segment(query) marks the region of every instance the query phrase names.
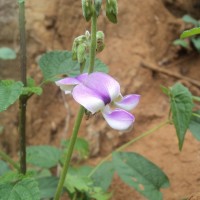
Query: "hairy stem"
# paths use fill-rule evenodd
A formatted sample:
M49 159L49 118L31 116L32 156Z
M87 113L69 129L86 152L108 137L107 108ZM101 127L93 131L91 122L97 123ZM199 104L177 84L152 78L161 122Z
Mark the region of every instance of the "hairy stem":
M13 165L13 169L14 168L18 171L20 171L20 168L17 163L10 158L7 154L2 151L0 151L0 156L2 159L3 160L10 164L12 167Z
M90 53L90 64L88 73L92 73L94 70L95 61L96 51L96 40L97 24L97 18L95 10L94 9L92 18L91 31L91 38Z
M74 127L71 139L70 140L69 147L65 158L65 162L63 167L59 181L54 199L55 200L59 200L61 195L64 183L68 170L75 143L77 138L78 133L82 119L83 118L85 109L81 106L78 114L77 117ZM97 25L97 21L96 12L94 11L93 13L91 29L91 36L90 55L90 64L88 73L92 73L94 69L95 60L96 50L96 37ZM74 199L76 200L76 196L74 196Z
M78 114L77 117L74 127L71 139L70 140L70 141L67 153L65 158L65 162L62 170L58 185L54 199L55 200L59 200L61 195L64 183L66 177L70 162L74 147L77 137L80 126L84 113L84 107L81 106Z
M153 133L162 127L163 127L170 123L170 121L168 120L166 120L155 127L143 133L137 137L126 143L115 150L117 152L124 150L126 148L135 142ZM88 176L91 177L103 163L110 159L111 159L112 155L112 153L111 153L103 159L101 161L90 173Z
M27 97L22 95L19 100L19 107L20 111L19 116L19 136L20 154L20 171L23 175L24 174L26 173L26 111ZM21 75L21 81L23 82L24 86L25 88L27 84L26 77L26 41L25 22L25 7L24 2L19 2L19 21L20 41L20 55Z

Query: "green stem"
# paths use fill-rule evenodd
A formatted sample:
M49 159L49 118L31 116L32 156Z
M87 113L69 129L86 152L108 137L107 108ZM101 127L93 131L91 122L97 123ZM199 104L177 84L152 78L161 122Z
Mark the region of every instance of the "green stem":
M194 113L191 114L194 116L200 118L200 114Z
M95 61L96 51L96 40L97 24L97 18L96 13L94 8L92 19L91 30L91 38L90 53L90 64L88 73L92 73L94 70Z
M194 96L192 97L194 101L196 101L200 102L200 97L196 96Z
M67 153L65 158L65 162L62 171L59 181L54 199L55 200L59 200L59 199L61 195L64 183L66 177L70 162L74 147L74 145L76 141L79 129L84 113L85 109L81 106L75 123L72 135ZM91 36L90 55L90 64L89 68L88 73L92 73L94 69L95 60L96 50L96 39L97 21L96 13L94 10L92 20ZM76 196L73 198L76 200Z
M70 141L67 153L65 158L65 162L62 170L58 185L54 199L55 200L59 200L61 195L64 183L66 177L70 162L74 147L77 137L80 126L84 113L84 107L81 106L78 114L77 117L74 127L71 139L70 140Z
M17 163L14 162L7 154L2 151L0 151L0 156L2 159L3 160L10 164L12 167L13 165L13 169L14 168L18 171L20 171L20 168Z
M19 136L20 154L20 172L23 174L27 173L26 172L26 111L27 97L22 95L19 100L19 107L20 111L19 118ZM25 88L27 86L26 75L26 41L25 22L25 7L24 2L19 2L19 21L20 41L20 53L21 73L21 80L23 83Z
M126 148L137 141L153 133L162 127L170 123L170 121L168 120L166 120L155 127L143 133L137 137L121 146L114 151L118 152L124 150ZM110 159L111 159L112 155L112 153L111 153L103 159L101 161L90 173L88 176L91 177L103 163Z

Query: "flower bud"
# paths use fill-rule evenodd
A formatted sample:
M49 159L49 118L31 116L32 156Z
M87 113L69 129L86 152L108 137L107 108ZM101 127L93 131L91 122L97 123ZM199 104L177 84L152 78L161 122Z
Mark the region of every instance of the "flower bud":
M94 0L94 4L97 17L98 16L99 16L101 8L102 2L102 0Z
M83 15L87 22L88 21L91 19L93 10L92 7L92 0L82 0L82 7Z
M82 36L78 36L77 39L76 37L73 43L72 50L72 60L77 60L78 58L77 57L77 53L78 49L77 51L79 45L85 43L88 39L86 35L80 35Z
M86 58L85 59L86 55L85 56L86 52L86 45L83 43L79 45L77 49L77 58L79 63L83 63L84 62Z
M96 50L97 52L101 52L104 48L105 47L104 38L104 33L102 31L98 31L96 34L96 38L97 44Z
M110 22L111 21L113 23L117 23L117 19L118 9L117 0L106 0L106 15Z
M77 60L77 44L75 40L74 40L72 48L72 60Z

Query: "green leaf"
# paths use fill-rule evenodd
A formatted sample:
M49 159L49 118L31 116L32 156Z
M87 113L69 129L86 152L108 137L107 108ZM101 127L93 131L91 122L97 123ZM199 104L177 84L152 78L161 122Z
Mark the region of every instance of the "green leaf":
M41 95L43 91L41 87L24 87L22 93L22 94L27 95L35 94L39 96L40 95Z
M85 139L81 138L77 138L76 142L74 146L74 152L72 153L79 155L77 156L81 158L79 159L84 159L88 157L89 155L89 145L87 141ZM62 145L65 147L63 148L67 150L67 149L69 145L70 141L71 140L65 140L67 141L62 141Z
M192 38L191 40L195 48L199 53L200 51L200 38Z
M44 81L54 81L63 75L71 76L75 76L79 74L80 74L80 66L78 62L72 60L72 53L67 51L51 51L53 52L49 52L43 55L39 61L39 65L42 71L44 77ZM99 71L107 73L108 71L108 69L106 65L102 63L99 59L95 59L95 70L93 71ZM88 57L86 61L86 66L84 70L84 73L88 71L89 61Z
M23 87L23 83L21 82L17 82L10 80L3 80L1 81L0 82L0 112L1 112L5 110L16 101L17 101L22 92Z
M8 171L8 172L3 174L0 179L0 184L2 184L16 181L22 177L21 174L17 173L19 172L13 171Z
M97 186L103 189L103 191L107 191L112 181L112 180L114 173L113 163L111 162L106 162L102 164L98 169L92 176L93 181L95 186Z
M160 85L162 92L168 96L169 96L169 89L166 87L162 85Z
M93 168L93 167L85 165L77 167L71 166L69 169L69 173L73 175L76 175L81 177L88 176L91 171Z
M37 179L39 186L40 193L40 197L41 199L46 198L44 199L49 198L53 198L56 191L57 186L58 182L59 179L56 177L51 176L49 177L44 177Z
M189 90L181 84L180 83L176 83L170 90L170 101L172 114L172 118L175 126L177 135L179 142L179 149L181 150L182 148L186 132L189 126L190 121L192 113L193 103L192 95L191 94Z
M24 0L18 0L18 3L24 3L26 1Z
M10 169L6 162L5 162L1 160L0 161L0 176L1 176L7 172L11 170Z
M70 193L73 193L77 190L81 192L89 192L92 185L92 180L88 177L84 177L76 175L73 175L68 173L67 177L65 181L64 186Z
M40 192L39 190L37 181L31 178L26 178L14 183L9 183L1 184L0 187L1 200L40 200Z
M199 22L195 19L189 15L184 15L182 18L184 22L193 24L194 26L198 26Z
M199 141L200 141L200 117L197 116L194 116L194 114L191 118L189 126L189 129L194 137ZM200 116L200 110L198 111L196 111L195 114L198 114Z
M61 152L60 150L52 146L42 145L44 146L40 145L42 146L31 146L27 147L27 162L33 165L44 168L50 168L55 166L58 164Z
M92 199L90 198L97 200L107 200L111 199L112 193L107 193L103 192L101 188L97 187L93 188L94 191L90 192L89 196L91 197L88 199Z
M176 45L180 46L186 49L190 48L189 47L189 45L185 40L181 39L178 39L174 41L173 44Z
M195 28L188 30L184 31L181 35L180 38L183 39L193 36L198 35L196 34L200 34L200 27L196 28Z
M6 47L2 47L1 49L0 47L0 59L7 60L17 59L16 58L16 52L15 51L11 49Z
M35 81L33 78L29 77L27 79L27 86L30 87L35 87L36 86Z
M116 170L121 179L127 184L132 187L133 187L140 193L146 197L150 200L162 200L162 194L159 190L162 188L165 188L169 186L169 181L167 177L160 168L142 156L136 153L124 152L113 153L113 163Z

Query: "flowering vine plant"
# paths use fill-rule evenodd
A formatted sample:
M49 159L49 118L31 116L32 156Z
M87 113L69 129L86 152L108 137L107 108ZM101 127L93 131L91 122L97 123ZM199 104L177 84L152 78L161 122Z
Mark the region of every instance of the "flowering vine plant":
M19 162L14 160L2 150L0 150L0 199L7 200L41 200L52 199L57 200L61 199L62 195L67 193L68 198L74 200L108 200L112 198L112 194L109 190L114 174L118 175L124 183L138 191L142 195L151 200L162 200L163 196L160 190L169 186L169 180L166 174L157 166L149 160L136 152L123 152L126 148L135 142L149 135L162 127L171 124L175 127L180 149L181 151L187 130L189 130L197 140L200 140L199 132L200 128L200 112L197 108L196 104L200 101L200 97L193 96L189 90L181 84L177 82L174 86L167 88L162 85L162 90L168 97L170 104L170 110L168 119L117 148L105 157L95 166L84 166L80 165L89 157L89 145L87 141L82 138L77 138L83 116L89 113L94 114L100 111L110 127L118 131L130 131L136 118L130 112L140 102L140 95L136 94L131 94L123 96L120 91L120 85L114 78L107 74L109 68L98 59L95 58L96 53L102 52L105 47L104 35L103 31L97 31L97 21L102 9L102 0L81 0L82 5L83 15L86 21L91 21L91 34L87 30L85 35L78 36L73 43L71 52L67 51L56 51L48 52L41 56L39 63L44 79L40 85L36 85L35 81L31 78L27 78L26 67L25 12L25 4L24 0L18 0L19 9L21 69L22 72L21 81L7 80L0 80L0 112L4 111L15 102L19 99ZM66 94L70 94L80 106L71 135L70 139L66 138L62 143L61 147L55 147L48 145L44 145L26 146L26 105L28 100L34 95L41 95L43 91L42 86L48 82L56 83ZM117 0L105 0L105 11L107 19L116 25L118 10ZM3 48L0 53L0 59L15 59L13 55L8 56L8 49ZM196 28L184 33L182 37L188 37L200 33L200 29ZM79 153L81 162L71 162L74 151ZM64 75L68 77L59 80L60 75ZM3 129L0 125L0 134Z

